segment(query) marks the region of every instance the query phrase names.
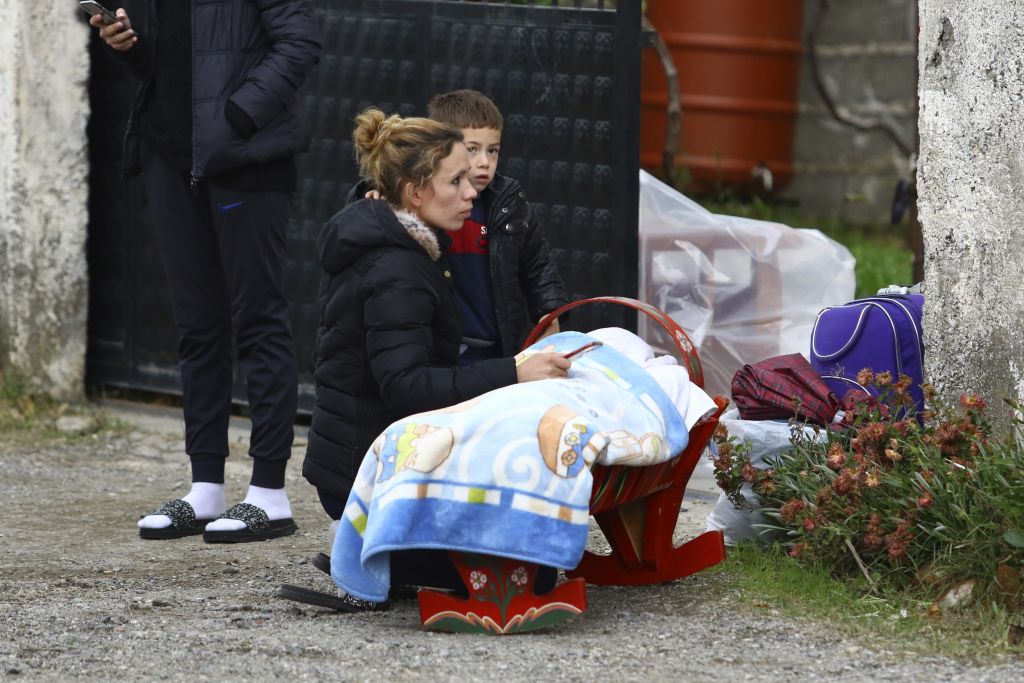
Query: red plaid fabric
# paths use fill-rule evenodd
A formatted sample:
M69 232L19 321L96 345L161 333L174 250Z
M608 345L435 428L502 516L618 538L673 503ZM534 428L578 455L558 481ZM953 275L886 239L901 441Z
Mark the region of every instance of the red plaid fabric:
M792 417L825 426L831 423L841 405L817 372L801 354L789 354L770 358L745 366L735 373L731 386L732 396L742 419L753 420L788 418Z

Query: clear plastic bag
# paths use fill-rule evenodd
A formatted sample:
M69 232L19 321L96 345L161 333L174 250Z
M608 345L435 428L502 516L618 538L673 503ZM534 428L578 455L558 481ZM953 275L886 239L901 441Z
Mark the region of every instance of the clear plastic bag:
M777 355L799 352L808 357L810 334L817 314L823 307L851 301L855 292L855 260L848 249L814 229L794 229L778 223L713 214L642 170L640 174L640 297L674 318L698 347L705 375L705 388L709 394L728 395L732 376L741 366ZM662 343L652 325L641 319L639 334L657 350Z

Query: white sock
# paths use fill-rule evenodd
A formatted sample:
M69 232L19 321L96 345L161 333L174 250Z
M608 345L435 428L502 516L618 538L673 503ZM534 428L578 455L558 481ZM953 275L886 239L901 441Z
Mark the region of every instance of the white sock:
M265 511L270 521L285 519L293 517L289 501L285 488L271 489L250 485L246 497L242 502L251 504ZM245 523L240 520L224 519L216 519L205 527L205 531L237 531L245 528Z
M225 496L225 484L221 484L205 482L193 482L190 492L182 498L192 506L195 511L196 519L215 519L226 510ZM171 518L165 515L148 515L139 520L138 524L139 528L161 529L171 526Z

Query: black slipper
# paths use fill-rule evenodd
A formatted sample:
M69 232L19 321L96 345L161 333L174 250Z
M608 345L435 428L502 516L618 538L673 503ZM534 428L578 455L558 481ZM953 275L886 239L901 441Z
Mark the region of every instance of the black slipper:
M246 525L245 529L225 531L204 531L203 540L209 543L234 543L262 541L293 534L297 530L297 526L292 518L271 521L264 510L254 505L246 503L239 503L226 511L220 518L242 521Z
M312 566L329 576L331 572L330 563L331 565L331 559L329 555L321 552L311 557L309 561Z
M176 499L165 503L156 510L148 515L165 515L171 519L171 525L163 528L139 528L139 534L142 539L153 540L167 540L202 534L207 523L214 521L210 519L197 519L193 507L187 501Z
M390 587L389 594L389 599L394 599L403 600L416 598L420 587L409 585L398 585ZM330 576L331 572L330 566L331 562L330 556L321 552L309 558L310 564L320 571Z
M383 611L389 608L388 602L378 603L359 599L350 595L338 596L288 584L282 584L277 594L280 597L294 601L347 613Z

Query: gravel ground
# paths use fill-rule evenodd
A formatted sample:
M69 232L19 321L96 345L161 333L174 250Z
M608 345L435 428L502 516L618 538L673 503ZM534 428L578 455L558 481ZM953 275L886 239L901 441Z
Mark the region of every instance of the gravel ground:
M0 436L0 513L0 675L15 678L98 680L385 680L647 680L722 681L794 679L992 681L1024 680L1024 661L1011 659L987 665L941 658L923 658L843 640L823 626L740 605L715 575L696 575L670 584L645 587L588 587L589 611L580 617L543 632L502 638L431 633L420 630L415 599L400 601L384 614L340 615L277 599L274 592L282 582L329 590L329 581L304 559L326 548L326 524L312 488L299 478L300 445L288 481L299 532L294 536L265 543L236 546L207 545L199 538L165 541L140 541L133 520L165 499L188 491L181 425L172 413L115 406L118 416L136 425L127 433L78 440L16 445ZM249 471L244 423L239 420L232 432L234 454L228 461L229 498L242 496ZM710 505L708 488L701 483L679 521L680 538L700 532ZM594 533L591 546L601 547L600 533Z

